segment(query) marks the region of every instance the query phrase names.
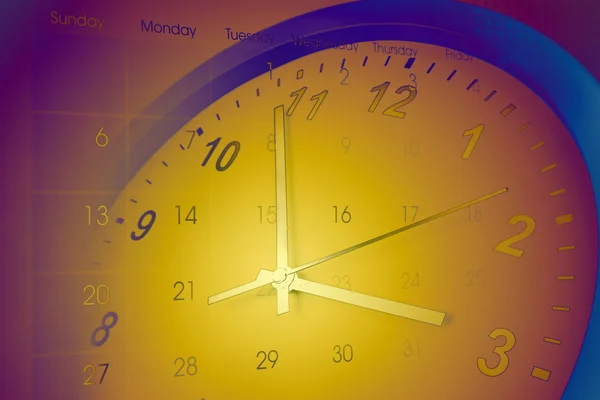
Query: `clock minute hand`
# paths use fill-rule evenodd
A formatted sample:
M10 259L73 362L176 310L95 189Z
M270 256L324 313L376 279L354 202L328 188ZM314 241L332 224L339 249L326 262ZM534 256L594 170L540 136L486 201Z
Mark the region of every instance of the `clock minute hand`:
M426 218L379 236L329 255L292 269L289 273L295 273L325 262L340 256L377 242L403 232L443 217L473 205L495 197L508 191L507 187L502 189L468 202Z
M288 253L287 198L286 173L286 153L285 120L284 106L281 105L274 108L274 130L275 152L276 188L276 245L277 269L285 271L288 269ZM277 287L278 315L289 312L289 290L287 285L281 285ZM283 278L287 274L283 272Z
M329 299L365 308L390 314L437 326L442 326L446 314L445 313L394 301L367 295L306 280L297 277L291 284L291 289Z

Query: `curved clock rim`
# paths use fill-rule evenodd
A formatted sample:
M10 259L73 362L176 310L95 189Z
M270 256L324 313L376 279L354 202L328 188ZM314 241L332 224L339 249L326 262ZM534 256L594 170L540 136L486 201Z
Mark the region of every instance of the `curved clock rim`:
M146 114L170 116L189 120L220 98L239 86L267 72L267 62L271 62L274 68L321 50L313 48L293 45L291 34L308 37L313 35L326 40L351 42L375 40L395 40L419 42L452 48L481 59L511 75L527 86L546 103L561 120L576 142L586 162L594 188L596 209L600 211L600 162L593 163L594 155L600 154L600 141L593 134L600 131L600 113L595 113L593 107L600 104L600 84L579 62L557 44L533 29L507 16L469 4L445 0L398 0L393 3L383 0L376 0L342 4L314 11L277 24L260 32L275 36L273 47L247 41L235 44L201 65L177 82L141 113ZM600 343L594 343L593 338L600 337L600 296L596 295L584 343L562 399L576 399L583 389L588 393L593 389L600 397L600 383L593 379L600 371L595 365L593 354L600 354ZM124 185L182 125L176 119L164 118L146 131L136 147L129 154L129 176ZM120 162L109 169L115 178L126 170L125 165ZM600 287L600 274L598 274L595 293Z

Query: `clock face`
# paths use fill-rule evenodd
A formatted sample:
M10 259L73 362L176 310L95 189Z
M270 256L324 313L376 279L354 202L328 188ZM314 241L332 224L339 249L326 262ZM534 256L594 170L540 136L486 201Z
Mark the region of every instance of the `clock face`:
M89 257L100 271L92 276L68 275L69 285L84 288L86 306L72 311L78 322L72 335L62 337L48 320L46 328L58 347L90 353L71 362L94 388L70 386L73 393L89 398L306 399L560 398L574 367L590 315L598 262L597 216L590 177L577 146L557 116L529 89L498 68L446 48L414 42L360 42L360 47L373 49L369 56L338 49L320 51L269 71L232 91L189 120L181 120L181 127L140 169L112 205L89 207L89 217L96 226L96 247ZM278 268L278 222L283 204L287 205L288 275L280 292L269 275ZM214 296L266 276L263 286L217 301ZM289 312L279 312L278 303L289 290ZM96 385L110 375L112 385ZM132 140L133 151L144 142Z

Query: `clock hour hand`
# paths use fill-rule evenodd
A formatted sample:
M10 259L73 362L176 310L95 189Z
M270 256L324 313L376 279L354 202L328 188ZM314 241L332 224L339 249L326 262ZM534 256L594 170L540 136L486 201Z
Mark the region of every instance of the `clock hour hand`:
M242 294L273 282L273 272L267 270L261 269L258 274L256 279L253 281L237 287L228 290L212 296L208 297L208 305Z
M367 295L314 282L301 279L296 277L289 287L294 290L361 307L394 315L437 326L442 326L446 313L435 311L424 308Z

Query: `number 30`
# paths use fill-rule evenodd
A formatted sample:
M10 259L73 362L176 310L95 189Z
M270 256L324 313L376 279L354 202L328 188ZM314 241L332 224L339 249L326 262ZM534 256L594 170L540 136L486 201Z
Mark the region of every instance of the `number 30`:
M509 365L509 359L506 353L515 347L516 340L515 336L510 330L502 328L497 328L490 333L489 337L493 339L500 337L504 337L506 341L504 345L495 347L493 352L499 356L499 363L493 368L489 368L486 359L481 357L477 359L477 365L480 372L489 377L496 377L505 372Z

